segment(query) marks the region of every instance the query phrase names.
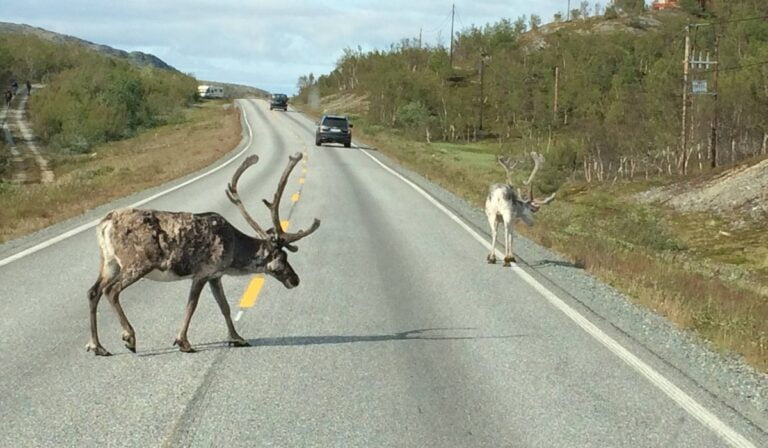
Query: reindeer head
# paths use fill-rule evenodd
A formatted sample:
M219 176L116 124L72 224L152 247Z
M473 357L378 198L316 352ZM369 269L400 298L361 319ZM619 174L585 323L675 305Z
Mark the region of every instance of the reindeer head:
M241 165L236 171L226 191L228 198L236 205L247 222L253 228L262 244L260 250L258 265L267 273L282 283L287 288L292 288L298 286L299 278L287 260L286 249L295 253L298 249L293 243L309 235L319 228L320 221L315 219L309 229L291 233L286 232L282 227L279 212L279 205L289 176L295 166L302 158L302 153L297 153L289 158L289 162L281 176L272 202L263 199L264 204L268 207L271 213L273 227L265 231L246 211L237 191L237 183L244 170L258 162L258 156L252 155L245 159Z

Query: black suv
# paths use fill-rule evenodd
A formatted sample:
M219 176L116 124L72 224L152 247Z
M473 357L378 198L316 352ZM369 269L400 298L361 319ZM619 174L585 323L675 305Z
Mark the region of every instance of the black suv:
M287 112L288 103L288 99L287 95L278 93L271 96L270 106L270 110L277 109L281 109Z
M352 133L351 129L353 126L349 121L348 116L328 115L324 115L321 119L317 127L315 141L316 146L320 146L324 143L341 143L347 148L351 147Z

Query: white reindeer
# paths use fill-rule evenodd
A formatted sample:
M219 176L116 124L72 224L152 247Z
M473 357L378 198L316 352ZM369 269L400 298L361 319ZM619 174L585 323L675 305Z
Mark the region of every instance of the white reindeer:
M279 182L272 202L264 201L271 213L273 227L266 231L246 212L237 190L237 183L243 172L259 160L255 155L248 157L235 172L226 192L228 197L238 208L245 219L257 234L256 238L244 234L217 213L204 213L198 214L140 209L119 209L108 213L98 226L97 233L101 255L101 266L98 278L89 291L91 337L86 349L104 357L110 354L99 342L97 327L97 307L102 294L106 295L117 315L123 329L122 338L130 351L136 352L135 332L118 301L120 292L143 277L159 281L192 280L184 320L174 343L184 352L194 352L187 338L188 328L203 287L208 284L225 319L231 345L244 346L249 345L236 331L230 315L230 310L221 281L222 275L243 275L266 273L277 279L287 288L297 287L300 279L288 262L285 250L298 251L293 243L317 230L321 221L315 219L309 230L292 233L284 232L280 224L279 205L289 174L303 156L298 153L291 156Z
M543 155L532 151L531 155L534 161L534 167L528 179L524 184L528 186L528 198L523 200L520 189L515 190L511 183L511 173L518 162L513 163L509 157L498 155L497 160L502 166L506 172L507 178L507 184L494 184L490 186L485 205L485 210L491 229L492 236L491 251L487 258L488 263L496 263L495 249L498 225L503 221L505 237L505 249L504 266L508 267L512 262L517 262L512 251L514 221L518 218L529 226L533 225L533 213L537 212L541 206L546 205L554 199L554 193L542 201L534 200L532 180L544 161Z

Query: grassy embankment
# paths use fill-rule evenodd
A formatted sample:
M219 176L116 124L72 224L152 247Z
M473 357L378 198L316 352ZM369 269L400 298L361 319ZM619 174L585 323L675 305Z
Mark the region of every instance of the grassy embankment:
M203 106L185 109L179 122L141 131L134 137L118 141L98 144L91 148L91 152L83 155L61 154L52 156L56 182L46 185L40 184L20 185L0 183L0 243L9 240L77 215L89 209L114 199L164 183L207 166L233 149L241 139L241 128L238 109L232 107L224 108L225 101L206 102Z
M7 169L9 162L9 157L10 153L6 150L4 138L0 134L0 178L4 175Z
M680 213L657 205L641 204L633 197L637 193L669 180L655 180L596 185L576 182L569 183L558 191L557 200L538 214L535 228L518 227L521 233L569 258L575 266L585 269L620 290L637 303L663 315L682 328L693 331L722 351L741 353L749 363L764 371L768 371L768 274L768 235L754 222L734 231L722 218L711 215ZM397 131L368 125L361 119L356 121L356 137L467 200L475 206L482 207L488 184L504 180L503 170L494 160L501 149L497 143L485 142L463 144L414 142ZM517 170L518 182L527 174L530 164Z

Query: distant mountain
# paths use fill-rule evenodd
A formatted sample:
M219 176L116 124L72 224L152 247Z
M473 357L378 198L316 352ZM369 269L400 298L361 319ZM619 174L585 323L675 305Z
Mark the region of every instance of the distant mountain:
M80 45L100 53L127 60L133 64L139 66L148 66L173 71L177 70L154 55L136 51L132 52L128 52L110 47L105 45L97 44L72 36L57 33L29 25L4 22L0 22L0 33L5 34L17 34L32 35L56 43L67 43Z

